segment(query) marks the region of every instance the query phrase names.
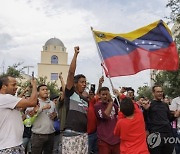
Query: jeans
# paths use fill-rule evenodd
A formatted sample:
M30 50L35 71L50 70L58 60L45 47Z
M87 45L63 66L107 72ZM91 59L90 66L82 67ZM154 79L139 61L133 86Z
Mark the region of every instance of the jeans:
M91 133L93 134L88 134L88 154L98 154L97 138L97 134L95 133Z
M165 142L164 138L168 138L171 137L169 138L173 137L173 135L170 131L170 133L160 133L160 135L161 141L159 145L153 148L149 148L150 154L172 154L174 149L174 143Z
M23 145L24 147L26 152L31 152L31 139L26 137L24 138L23 139Z
M120 144L119 143L114 145L111 145L99 139L98 140L98 146L99 154L120 154Z
M173 133L175 138L176 136L180 141L180 132L177 131L177 129L173 128ZM180 143L175 143L175 148L176 154L180 154Z
M54 137L54 133L52 134L34 134L33 132L32 137L32 154L41 154L43 151L43 154L51 154L53 153Z
M60 138L60 134L56 135L54 137L54 143L53 150L53 154L59 154L59 148Z

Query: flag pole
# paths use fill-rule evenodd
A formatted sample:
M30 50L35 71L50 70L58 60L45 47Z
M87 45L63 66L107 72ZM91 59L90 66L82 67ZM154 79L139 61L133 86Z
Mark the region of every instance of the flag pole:
M99 46L98 46L96 41L95 38L93 30L93 27L91 27L91 29L93 37L94 40L98 51L99 56L101 60L102 64L103 65L105 66L104 60L99 48ZM107 76L111 85L113 91L114 87L112 81L109 75L108 69L105 68L107 72ZM118 99L116 95L115 94L115 98L118 104L118 105L120 109L120 104ZM102 66L102 67L103 67L104 66Z

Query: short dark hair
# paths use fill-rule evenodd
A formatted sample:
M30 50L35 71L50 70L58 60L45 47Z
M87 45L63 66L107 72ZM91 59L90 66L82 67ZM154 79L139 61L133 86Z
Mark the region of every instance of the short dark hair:
M101 93L101 91L110 91L108 87L102 87L99 89L99 93Z
M78 83L79 79L82 78L87 78L82 74L77 74L79 75L75 75L74 78L74 83Z
M145 97L144 96L140 96L139 99L141 98L145 99Z
M4 76L0 77L0 89L1 89L3 85L8 85L9 77L11 76Z
M135 92L133 88L132 87L128 87L127 91L132 91L134 93Z
M51 94L50 99L52 101L55 99L59 98L59 95L57 94Z
M38 86L37 90L39 93L40 88L44 86L48 87L47 86L46 84L42 84Z
M133 102L129 97L128 99L127 97L123 99L120 104L120 110L125 116L129 116L133 115L135 107L134 109L134 105Z
M61 93L63 90L62 85L59 90L60 90Z
M157 87L161 87L162 89L162 86L160 85L154 85L152 88L152 92L155 92L155 88Z

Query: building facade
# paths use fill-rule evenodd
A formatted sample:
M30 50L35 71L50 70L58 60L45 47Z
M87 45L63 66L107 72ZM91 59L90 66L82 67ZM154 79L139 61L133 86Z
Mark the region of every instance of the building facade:
M65 83L66 81L69 68L68 61L68 53L66 52L66 48L63 43L62 41L57 38L52 38L48 40L43 47L43 51L41 51L41 61L42 62L38 63L38 77L47 77L47 81L56 81L59 86L61 85L58 77L60 72L62 72Z

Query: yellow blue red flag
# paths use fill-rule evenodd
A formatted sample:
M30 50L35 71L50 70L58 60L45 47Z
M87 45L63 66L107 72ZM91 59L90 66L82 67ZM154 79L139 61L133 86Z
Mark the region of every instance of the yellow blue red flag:
M146 69L169 70L177 70L179 65L179 61L177 49L175 44L172 38L171 33L167 25L161 20L158 21L141 28L131 32L122 34L115 34L104 32L97 31L93 30L94 37L99 49L100 54L103 59L103 62L106 68L107 75L111 77L131 75Z

